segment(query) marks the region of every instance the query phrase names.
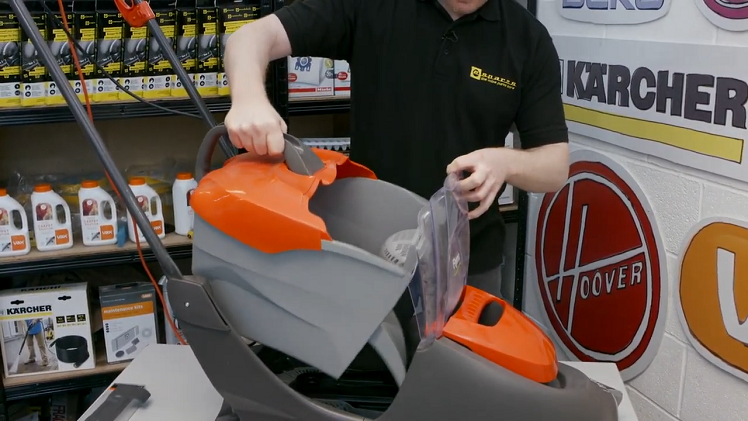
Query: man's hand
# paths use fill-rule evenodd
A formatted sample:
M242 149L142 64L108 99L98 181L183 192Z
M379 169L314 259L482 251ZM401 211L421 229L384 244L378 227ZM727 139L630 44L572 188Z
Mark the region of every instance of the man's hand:
M485 148L457 158L447 166L447 174L454 173L459 174L464 171L473 173L459 182L459 187L463 193L463 197L469 202L480 202L479 206L468 214L470 219L477 218L487 211L496 201L496 197L507 177L508 166L505 165L508 150L504 148Z

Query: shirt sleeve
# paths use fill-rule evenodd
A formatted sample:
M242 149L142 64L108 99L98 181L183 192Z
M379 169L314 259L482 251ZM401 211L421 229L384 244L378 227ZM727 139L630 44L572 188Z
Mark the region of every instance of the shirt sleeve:
M288 6L282 8L275 13L286 30L294 56L305 56L322 57L340 60L350 60L355 21L359 0L296 0Z
M568 142L568 129L566 123L562 99L562 81L560 60L550 35L543 27L543 33L538 40L525 68L521 93L520 107L516 117L515 122L523 149L529 149L551 144Z

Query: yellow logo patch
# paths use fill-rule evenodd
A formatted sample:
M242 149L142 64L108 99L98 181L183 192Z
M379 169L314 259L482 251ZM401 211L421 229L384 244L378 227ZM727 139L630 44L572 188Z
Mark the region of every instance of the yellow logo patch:
M480 68L471 65L470 77L474 79L503 87L511 90L515 89L517 85L516 82L510 80L505 78L492 75L485 72Z

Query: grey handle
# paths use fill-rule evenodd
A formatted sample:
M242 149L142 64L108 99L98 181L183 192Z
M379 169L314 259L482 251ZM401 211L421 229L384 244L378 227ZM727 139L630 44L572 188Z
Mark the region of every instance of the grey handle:
M308 146L295 137L284 133L285 144L284 151L284 159L289 169L295 173L309 176L324 168L324 163ZM196 162L195 179L198 181L204 177L210 171L213 152L220 138L229 135L226 128L222 123L209 130L199 148Z

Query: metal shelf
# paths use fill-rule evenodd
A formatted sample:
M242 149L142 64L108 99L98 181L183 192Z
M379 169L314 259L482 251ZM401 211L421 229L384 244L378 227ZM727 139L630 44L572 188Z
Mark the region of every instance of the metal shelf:
M107 387L112 383L125 367L125 365L119 365L116 370L110 370L106 372L97 372L87 375L80 373L75 377L57 380L42 380L17 386L12 386L6 385L5 391L6 401L14 401L37 397L52 394L76 391L90 388ZM9 378L3 381L8 382Z
M14 126L53 123L73 122L74 118L68 107L64 106L46 106L22 108L0 109L0 126ZM92 104L92 109L95 120L105 120L129 118L156 117L170 116L175 114L138 102L124 102L126 103ZM331 98L326 100L314 99L289 102L290 114L296 116L337 113L347 112L350 108L350 101L346 99L335 99ZM165 100L153 101L153 103L176 111L197 114L197 110L189 99L182 100ZM227 112L230 108L231 103L228 97L206 98L206 103L211 113Z
M7 276L23 274L70 270L103 266L109 266L134 263L140 262L139 255L135 244L128 242L124 247L111 246L87 247L81 244L77 244L68 249L56 251L40 252L35 250L24 256L0 258L0 276ZM192 251L191 240L175 234L169 234L162 241L173 258L178 259L191 257ZM155 261L155 257L148 247L147 243L142 243L142 250L146 261Z
M350 111L350 98L339 98L331 97L329 98L291 99L288 103L288 110L289 116L301 116L345 113Z

